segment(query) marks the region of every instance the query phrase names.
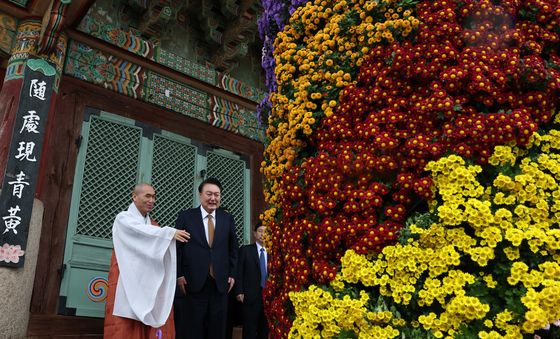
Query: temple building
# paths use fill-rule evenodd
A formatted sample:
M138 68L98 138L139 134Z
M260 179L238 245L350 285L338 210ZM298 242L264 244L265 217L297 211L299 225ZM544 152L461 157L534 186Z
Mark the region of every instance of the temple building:
M157 203L151 216L164 226L173 226L178 211L198 205L198 184L207 177L217 177L224 183L222 206L235 216L239 244L251 241L251 227L264 207L260 169L267 118L257 115L257 105L265 96L261 66L261 43L256 25L261 3L253 0L1 0L0 5L0 96L0 179L3 184L0 202L3 238L0 248L1 331L9 338L54 338L101 337L110 257L112 248L111 229L115 215L129 205L131 188L138 182L151 182L157 191Z

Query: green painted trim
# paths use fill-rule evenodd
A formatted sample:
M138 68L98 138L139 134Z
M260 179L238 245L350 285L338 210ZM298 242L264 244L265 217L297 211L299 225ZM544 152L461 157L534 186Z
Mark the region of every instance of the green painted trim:
M153 155L154 157L153 150L154 148L153 141L143 135L140 141L139 156L139 162L137 165L137 182L140 183L144 182L152 185L152 177Z
M72 260L70 260L67 264L69 269L70 268L76 268L80 269L93 270L105 272L108 272L110 268L110 264L104 263L100 263L88 261ZM110 257L109 260L110 262Z
M95 246L104 248L113 249L113 245L112 240L108 239L100 239L95 237L82 235L78 234L73 235L73 240L74 244L78 244L88 246Z
M194 197L193 202L193 206L191 207L197 207L201 204L198 189L198 187L202 182L205 178L201 177L200 175L200 171L203 170L207 171L207 155L202 155L197 152L196 159L196 163L195 178L193 190Z
M76 233L79 204L82 188L82 181L85 168L85 159L87 152L87 147L89 139L89 135L91 116L90 120L83 122L81 131L82 141L81 146L78 150L78 154L76 162L76 167L73 181L71 202L68 220L65 245L64 256L63 262L66 268L63 275L60 288L59 295L68 297L70 292L71 287L70 284L71 268L69 264L72 259L74 244L73 239Z
M66 4L66 5L71 3L72 0L61 0L61 3Z
M52 76L56 75L56 69L46 61L43 59L29 59L27 62L28 67L34 71L38 71L42 72L45 76Z
M134 127L138 129L142 129L139 127L135 126L135 122L136 122L134 119L121 116L109 112L103 111L101 111L99 115L104 120L108 121L125 125Z
M245 200L244 209L244 226L243 224L244 230L244 242L248 245L251 241L251 236L253 228L250 217L251 213L251 173L250 169L246 168L244 170L244 189L243 187Z
M187 144L192 147L197 148L193 144L191 139L166 130L161 130L159 134L162 137L178 142L185 144Z

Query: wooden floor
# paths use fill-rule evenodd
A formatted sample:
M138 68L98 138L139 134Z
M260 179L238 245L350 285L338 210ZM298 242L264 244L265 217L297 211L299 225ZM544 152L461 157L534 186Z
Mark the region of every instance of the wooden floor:
M83 334L85 335L61 335L31 336L26 337L29 339L101 339L104 337L101 335L87 335ZM234 327L231 339L241 339L242 337L242 328L240 327Z
M83 317L73 317L57 315L52 316L46 315L37 315L31 314L30 319L27 338L32 339L77 339L81 338L90 339L103 339L103 319ZM233 329L231 339L242 339L242 328L236 325ZM1 334L0 338L3 338Z

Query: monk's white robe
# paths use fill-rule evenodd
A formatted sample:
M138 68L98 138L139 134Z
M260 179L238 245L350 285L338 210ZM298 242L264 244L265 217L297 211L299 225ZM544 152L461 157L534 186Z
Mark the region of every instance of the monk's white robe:
M152 327L160 327L164 325L171 311L174 297L176 281L176 244L174 239L175 229L168 227L152 227L149 216L143 217L133 202L127 210L118 214L112 227L114 250L120 272L117 284L113 315L137 320Z

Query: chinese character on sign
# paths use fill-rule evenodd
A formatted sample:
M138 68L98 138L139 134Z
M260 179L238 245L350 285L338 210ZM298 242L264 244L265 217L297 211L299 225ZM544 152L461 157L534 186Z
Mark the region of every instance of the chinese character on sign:
M32 79L31 81L30 88L30 92L29 96L31 97L35 97L41 100L45 100L46 98L45 97L46 85L45 81L38 82L38 80L36 79Z
M37 129L39 125L39 123L40 117L36 115L36 111L32 110L30 110L28 115L24 115L23 118L23 124L20 133L22 133L24 129L28 132L31 133L40 133Z
M4 230L3 234L9 232L10 230L14 232L14 234L18 234L17 233L16 227L21 223L21 217L17 216L16 214L21 211L19 205L16 205L16 207L11 207L8 211L10 215L8 216L4 216L3 218L6 229Z
M34 142L20 142L19 145L18 150L17 148L18 154L14 157L17 159L21 161L25 159L26 160L34 162L37 161L35 157L31 158L35 144Z
M16 179L17 180L8 182L8 184L13 185L12 196L16 196L21 199L22 192L25 187L25 185L29 185L29 182L24 181L24 180L26 176L24 172L20 170L20 173L16 175Z

